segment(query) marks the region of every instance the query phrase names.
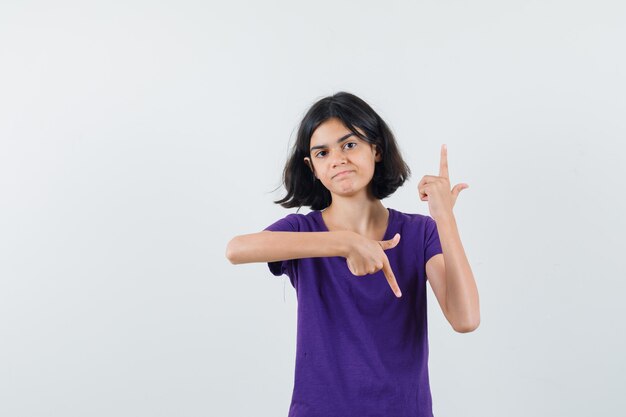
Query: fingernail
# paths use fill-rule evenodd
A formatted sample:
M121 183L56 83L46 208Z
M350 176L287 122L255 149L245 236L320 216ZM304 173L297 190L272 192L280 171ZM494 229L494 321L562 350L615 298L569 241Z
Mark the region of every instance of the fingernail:
M402 295L401 291L399 289L396 293L396 294L399 299Z

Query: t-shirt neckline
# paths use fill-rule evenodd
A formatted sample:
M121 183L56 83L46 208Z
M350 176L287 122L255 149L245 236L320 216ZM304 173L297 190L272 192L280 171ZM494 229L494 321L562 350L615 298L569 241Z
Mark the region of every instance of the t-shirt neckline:
M387 207L388 212L389 212L387 228L386 227L385 233L382 240L388 240L390 239L389 235L391 230L392 222L394 218L394 210L391 208ZM320 210L316 210L317 217L323 231L329 232L330 231L326 225L322 216L322 211Z

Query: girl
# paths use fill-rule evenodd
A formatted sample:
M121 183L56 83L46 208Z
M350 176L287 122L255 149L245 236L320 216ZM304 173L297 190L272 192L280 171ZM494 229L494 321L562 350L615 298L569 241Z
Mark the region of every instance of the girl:
M428 370L426 284L428 280L446 318L457 332L472 332L479 324L479 305L477 288L460 239L452 209L459 193L468 184L459 184L450 191L446 147L442 146L439 176L425 175L418 185L420 199L428 202L431 216L407 213L384 207L381 200L394 193L410 176L410 170L402 158L391 130L369 105L355 95L340 92L317 101L306 114L298 130L297 139L283 173L287 196L275 202L286 208L309 206L312 211L307 214L290 213L258 233L238 236L229 241L226 255L232 263L267 262L271 273L277 276L287 274L296 291L298 304L295 376L289 417L378 416L404 417L433 416Z

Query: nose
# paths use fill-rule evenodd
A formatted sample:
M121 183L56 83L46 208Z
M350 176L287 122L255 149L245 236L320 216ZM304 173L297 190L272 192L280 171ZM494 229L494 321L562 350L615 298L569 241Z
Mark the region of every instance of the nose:
M340 164L345 164L346 162L346 158L344 154L340 151L338 152L332 152L331 159L332 166L334 167Z

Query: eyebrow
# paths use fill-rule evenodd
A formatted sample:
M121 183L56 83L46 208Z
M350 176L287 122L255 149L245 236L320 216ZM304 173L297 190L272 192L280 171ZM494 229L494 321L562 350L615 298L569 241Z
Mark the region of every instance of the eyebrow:
M345 140L354 135L355 134L351 132L343 136L337 140L337 143L340 143ZM310 149L310 152L312 152L317 149L320 149L328 147L325 145L317 145L319 146L315 146Z

